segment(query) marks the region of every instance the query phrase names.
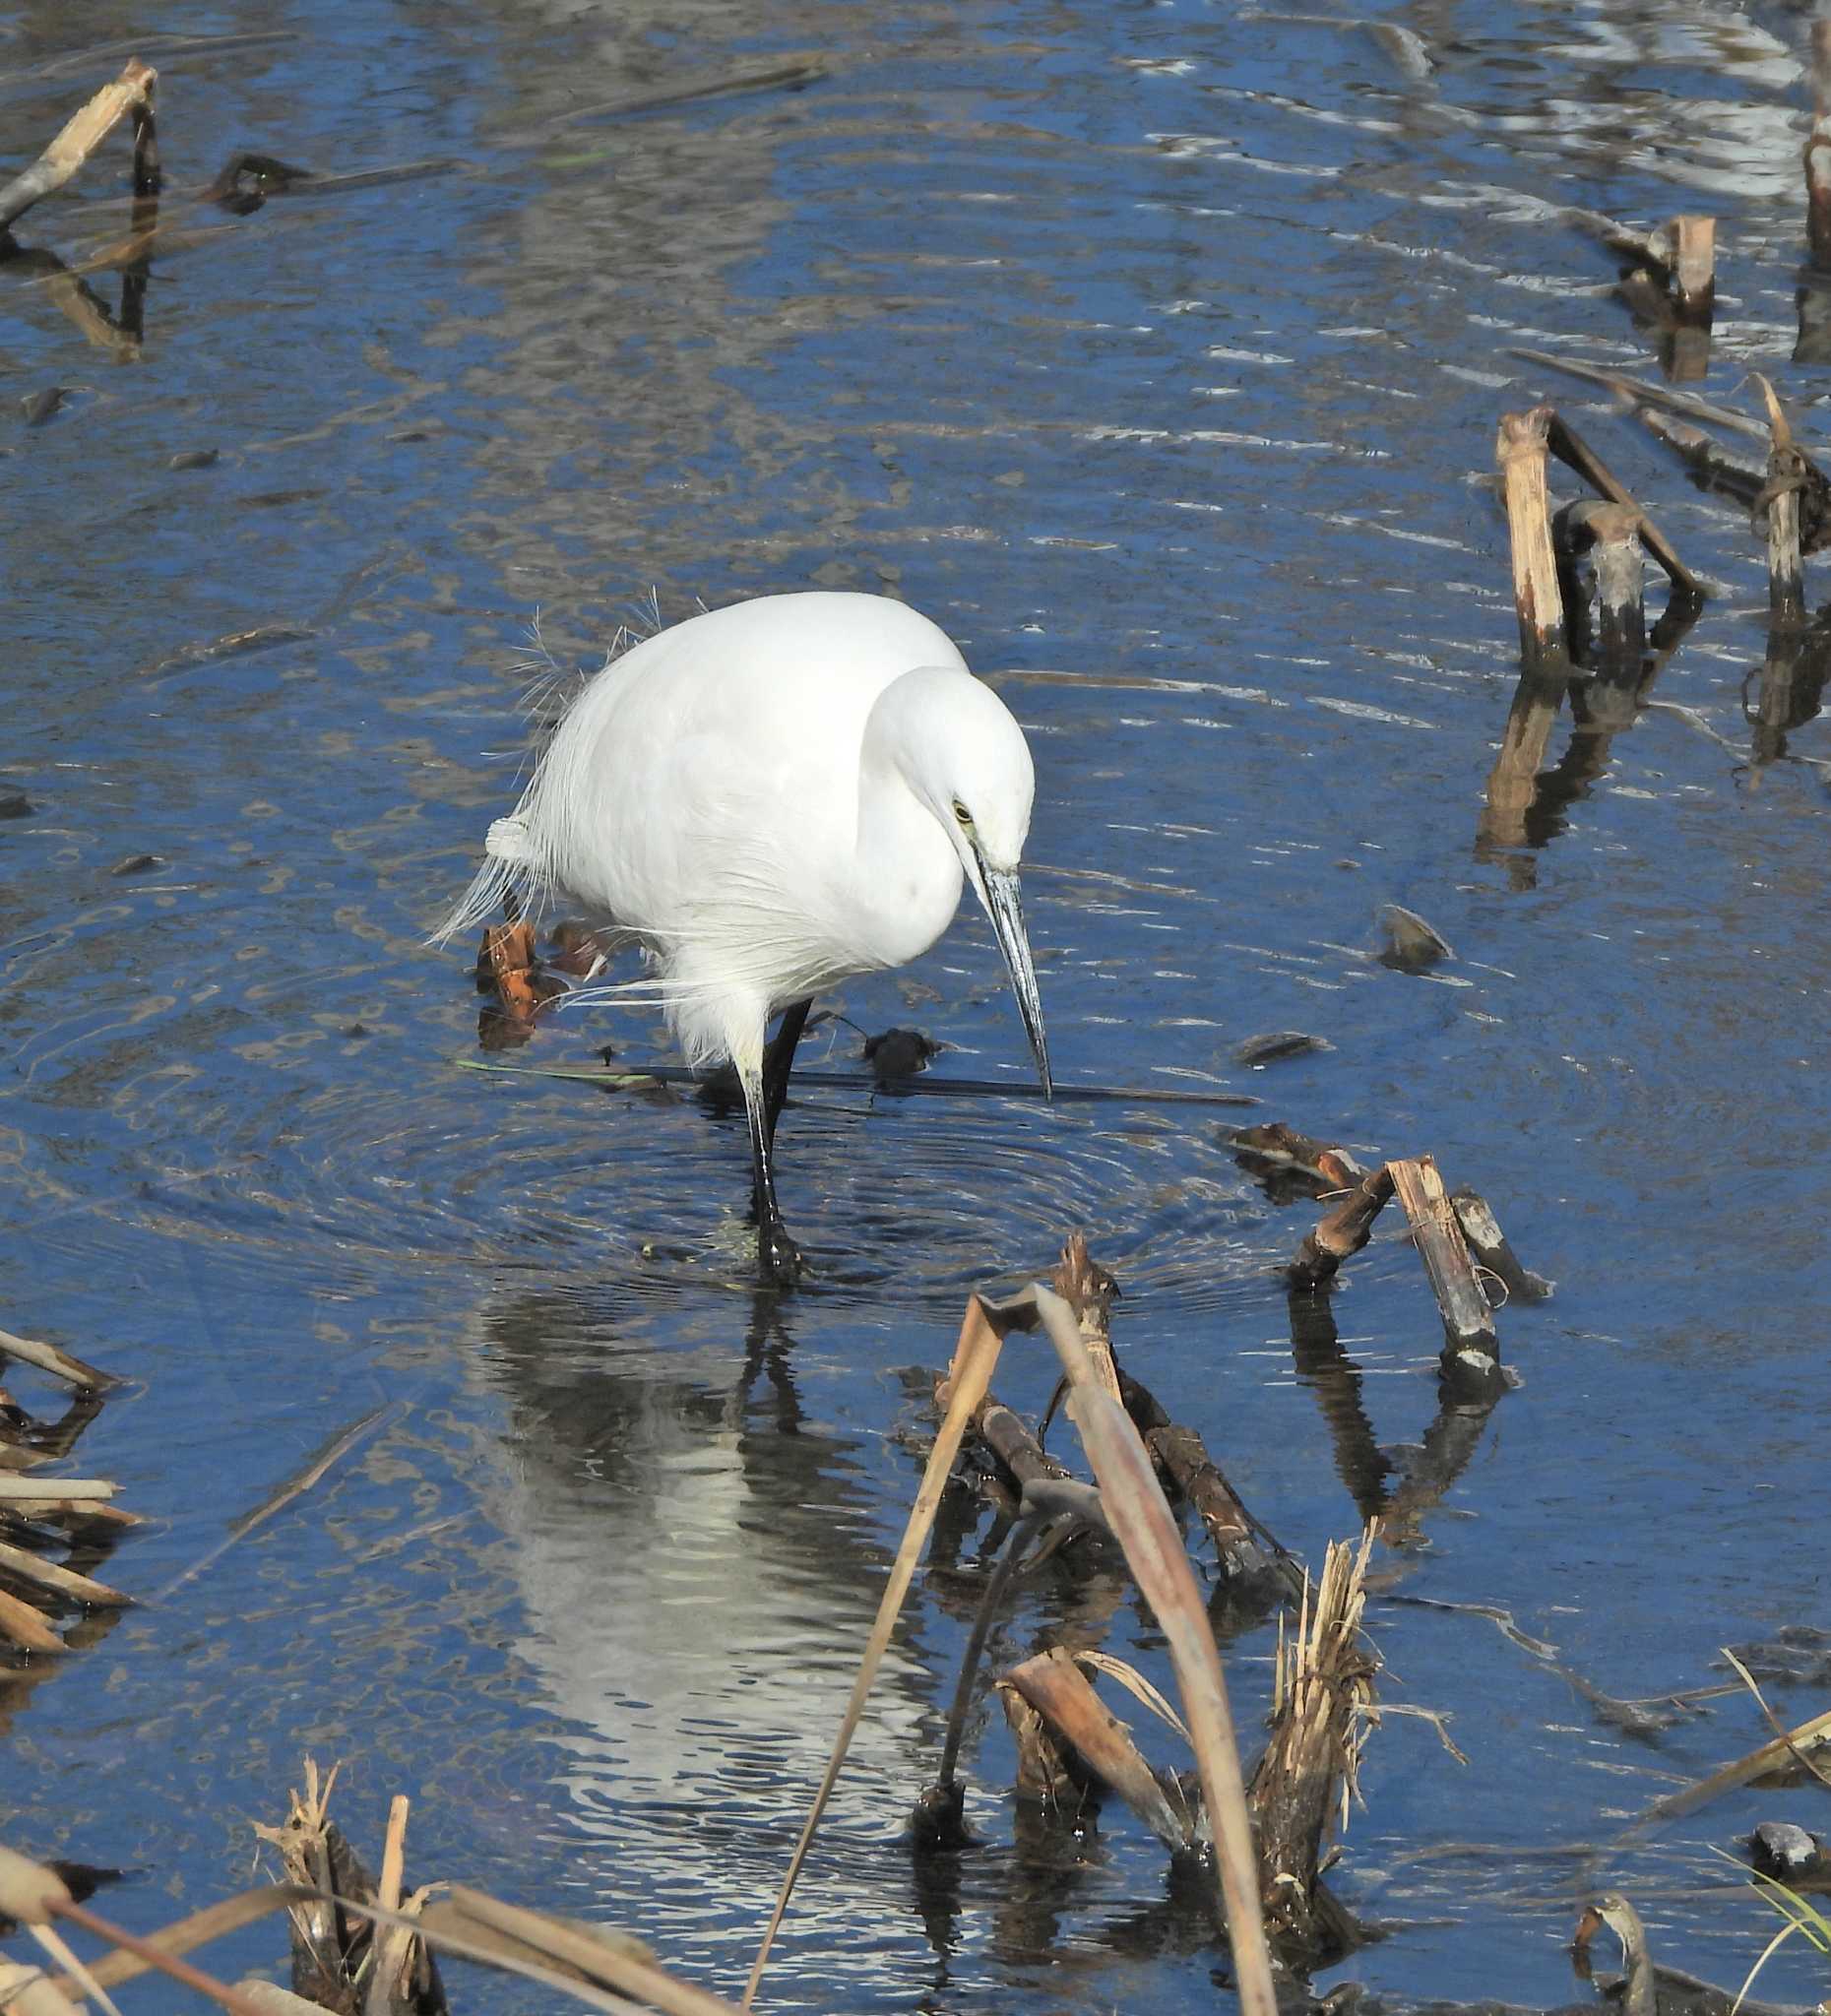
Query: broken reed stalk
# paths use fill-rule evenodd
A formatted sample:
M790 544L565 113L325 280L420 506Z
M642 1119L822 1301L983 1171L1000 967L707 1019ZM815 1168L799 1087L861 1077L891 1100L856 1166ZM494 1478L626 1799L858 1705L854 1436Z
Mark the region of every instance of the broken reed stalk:
M1066 1805L1078 1798L1081 1790L1072 1774L1065 1750L1044 1717L1015 1688L1008 1674L1000 1674L993 1683L1017 1753L1016 1788L1020 1793L1055 1805Z
M1814 1716L1696 1783L1656 1800L1624 1831L1623 1841L1657 1824L1690 1814L1727 1792L1736 1790L1798 1757L1799 1753L1831 1745L1831 1709Z
M1393 1180L1389 1166L1383 1165L1362 1177L1342 1203L1307 1233L1288 1274L1293 1287L1313 1290L1332 1279L1344 1261L1363 1249L1370 1239L1373 1221L1393 1195Z
M1665 269L1674 304L1681 315L1696 322L1709 319L1714 306L1714 262L1716 222L1714 217L1697 214L1675 215L1662 230L1654 233L1650 245Z
M544 1915L513 1907L454 1883L449 1903L488 1929L490 1937L471 1937L449 1928L451 1913L432 1924L327 1891L315 1892L289 1887L289 1897L329 1906L375 1926L401 1925L417 1933L439 1951L535 1982L611 2016L636 2016L633 1998L669 2016L738 2016L737 2006ZM553 1957L553 1966L527 1961L503 1949L499 1932L513 1924L509 1937ZM617 1992L605 1992L594 1984L611 1982ZM561 1964L574 1969L573 1974L556 1971Z
M1522 413L1502 414L1496 439L1496 462L1501 473L1510 538L1514 592L1523 662L1532 669L1567 659L1565 627L1551 540L1547 466L1551 407L1543 405Z
M31 1365L81 1390L105 1391L123 1383L119 1378L95 1367L54 1346L0 1330L0 1358L10 1357Z
M1083 1341L1101 1384L1115 1402L1121 1399L1119 1378L1109 1336L1109 1306L1119 1292L1115 1278L1091 1258L1084 1233L1076 1229L1066 1241L1052 1279L1053 1289L1074 1310Z
M240 1990L213 1978L183 1958L154 1945L151 1941L93 1913L85 1906L70 1902L55 1906L55 1914L146 1962L148 1966L217 2002L232 2016L264 2016L264 2012Z
M1378 1662L1361 1636L1365 1571L1377 1524L1369 1523L1357 1550L1342 1543L1329 1544L1321 1574L1294 1635L1281 1636L1271 1735L1249 1787L1266 1916L1275 1932L1308 1948L1317 1944L1316 1904L1317 1877L1331 1814L1338 1807L1345 1827L1350 1801L1357 1793L1357 1764L1365 1734L1364 1712L1371 1702Z
M427 1964L420 1958L424 1950L411 1930L395 1923L378 1928L371 1942L367 1966L368 1978L362 2016L392 2016L414 2009L419 1999L413 1992L415 1970ZM410 1803L406 1795L395 1795L391 1803L375 1899L380 1908L416 1920L417 1912L410 1903L404 1909L405 1839Z
M1031 1291L1038 1313L1071 1382L1068 1407L1101 1486L1103 1504L1136 1581L1158 1618L1175 1670L1215 1840L1216 1860L1242 2016L1277 2016L1270 1956L1259 1901L1254 1849L1223 1671L1213 1630L1184 1547L1137 1429L1097 1378L1071 1308L1063 1299L1039 1284Z
M1814 22L1811 36L1811 64L1814 98L1814 118L1802 155L1807 200L1807 233L1811 265L1821 271L1831 271L1831 19Z
M1197 1845L1196 1820L1179 1789L1167 1786L1144 1758L1124 1724L1109 1712L1065 1647L1053 1647L1023 1662L1003 1676L1008 1685L1043 1719L1058 1741L1068 1742L1093 1774L1114 1791L1172 1854L1187 1854Z
M180 1955L238 1930L296 1901L300 1893L290 1884L261 1885L212 1905L146 1936L146 1943L164 1953ZM103 1987L120 1985L152 1970L154 1964L135 1953L117 1952L90 1964L91 1977Z
M1427 1156L1390 1163L1395 1191L1411 1223L1414 1239L1431 1281L1443 1322L1447 1342L1442 1355L1442 1374L1446 1390L1456 1400L1486 1403L1505 1388L1491 1308L1479 1281L1462 1230L1432 1159Z
M61 187L74 175L116 123L133 108L148 108L158 72L136 58L130 59L116 80L98 91L60 130L36 160L0 189L0 230L6 230L39 199Z
M1069 1470L1046 1452L1029 1426L1013 1411L988 1393L973 1416L969 1433L987 1452L1019 1492L1032 1481L1069 1479ZM936 1403L945 1409L947 1381L945 1377L936 1383Z
M1500 1295L1525 1303L1550 1298L1555 1285L1523 1265L1505 1235L1491 1208L1480 1194L1465 1186L1451 1194L1450 1201L1465 1238L1478 1267L1493 1279L1495 1286L1488 1293L1489 1302L1497 1304Z
M1791 427L1769 381L1759 373L1753 374L1768 410L1770 441L1766 483L1756 504L1766 508L1770 607L1773 620L1789 624L1802 623L1805 614L1801 553L1800 495L1808 479L1809 463L1794 442Z

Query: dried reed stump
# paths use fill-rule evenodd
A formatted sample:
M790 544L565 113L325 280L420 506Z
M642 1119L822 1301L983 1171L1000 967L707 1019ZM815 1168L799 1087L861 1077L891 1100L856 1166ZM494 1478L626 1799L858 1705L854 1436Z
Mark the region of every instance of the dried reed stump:
M1366 1565L1375 1529L1369 1526L1357 1549L1334 1542L1328 1547L1320 1580L1298 1628L1280 1648L1271 1736L1248 1787L1268 1935L1287 1960L1303 1970L1329 1962L1357 1941L1354 1921L1323 1887L1318 1874L1330 1822L1357 1793L1358 1765L1379 1660L1360 1633Z
M1769 411L1770 443L1766 482L1754 505L1757 521L1765 508L1771 614L1773 621L1797 626L1805 616L1802 574L1801 495L1809 486L1812 471L1809 459L1795 445L1791 427L1769 381L1755 374Z
M1607 501L1623 506L1634 514L1638 536L1646 551L1666 573L1675 594L1700 604L1704 598L1701 584L1678 555L1675 548L1642 508L1632 493L1594 450L1559 414L1552 412L1548 425L1547 444L1550 452Z
M1643 602L1644 561L1637 511L1619 504L1586 498L1562 508L1555 517L1553 533L1572 655L1608 691L1606 696L1591 696L1585 714L1599 725L1621 726L1630 723L1646 660L1646 632ZM1591 622L1592 585L1596 618Z

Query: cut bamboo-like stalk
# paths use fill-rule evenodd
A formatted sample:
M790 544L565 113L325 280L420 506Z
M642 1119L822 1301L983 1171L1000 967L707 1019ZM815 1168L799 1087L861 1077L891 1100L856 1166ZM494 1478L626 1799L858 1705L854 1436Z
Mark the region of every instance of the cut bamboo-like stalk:
M0 1355L16 1358L79 1388L102 1390L121 1384L120 1380L50 1344L18 1336L0 1329Z
M0 1478L0 1509L26 1502L54 1502L71 1505L105 1501L114 1495L117 1486L104 1480L69 1479L42 1480Z
M1774 620L1795 625L1804 619L1799 498L1807 478L1808 464L1793 439L1791 427L1770 382L1758 372L1754 374L1768 411L1770 435L1767 480L1761 496L1766 506L1770 607Z
M1511 1300L1529 1302L1548 1299L1555 1285L1523 1265L1505 1235L1491 1208L1480 1194L1465 1186L1452 1193L1450 1201L1469 1247L1480 1268L1495 1278L1499 1293L1489 1292L1489 1302L1497 1302L1500 1293Z
M1551 540L1547 463L1551 408L1543 405L1526 412L1502 415L1496 439L1496 461L1502 476L1511 547L1514 594L1523 661L1530 668L1566 657L1565 628Z
M20 1578L32 1581L60 1596L97 1607L121 1607L131 1604L132 1598L108 1585L50 1561L28 1549L0 1543L0 1569L7 1569Z
M1432 1158L1426 1156L1389 1164L1399 1200L1409 1216L1418 1249L1432 1283L1447 1335L1452 1343L1496 1351L1492 1313L1477 1280L1465 1240Z
M59 1634L39 1609L7 1592L0 1590L0 1635L27 1651L43 1654L61 1653L67 1649Z

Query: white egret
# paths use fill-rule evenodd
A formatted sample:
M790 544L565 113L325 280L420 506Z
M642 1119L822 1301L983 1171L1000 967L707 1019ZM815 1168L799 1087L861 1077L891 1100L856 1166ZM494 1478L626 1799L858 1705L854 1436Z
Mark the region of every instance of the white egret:
M768 1278L790 1280L802 1266L777 1206L773 1161L775 1130L812 995L851 976L908 963L946 931L967 881L993 924L1045 1092L1051 1085L1040 998L1022 914L1018 867L1032 813L1035 774L1023 730L937 625L900 602L864 594L805 593L763 598L696 616L640 642L589 680L554 731L516 812L488 828L488 861L438 934L443 938L489 915L511 890L531 905L557 894L648 950L658 991L669 1024L694 1064L728 1057L741 1083L749 1120L760 1267Z

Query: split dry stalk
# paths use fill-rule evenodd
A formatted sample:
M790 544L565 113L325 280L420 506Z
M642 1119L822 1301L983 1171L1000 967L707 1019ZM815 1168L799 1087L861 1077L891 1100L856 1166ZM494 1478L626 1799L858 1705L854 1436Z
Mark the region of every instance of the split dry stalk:
M1248 1798L1255 1826L1266 1918L1276 1932L1309 1947L1316 1940L1316 1878L1332 1814L1346 1826L1351 1800L1358 1795L1357 1770L1378 1663L1359 1630L1364 1606L1364 1574L1377 1526L1369 1524L1357 1550L1342 1543L1329 1544L1319 1582L1293 1635L1281 1635L1271 1739L1253 1774Z
M152 141L151 102L158 72L136 58L129 60L117 79L97 92L61 129L35 162L0 189L0 230L8 229L35 202L67 183L120 119L132 110Z

